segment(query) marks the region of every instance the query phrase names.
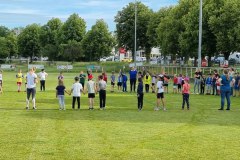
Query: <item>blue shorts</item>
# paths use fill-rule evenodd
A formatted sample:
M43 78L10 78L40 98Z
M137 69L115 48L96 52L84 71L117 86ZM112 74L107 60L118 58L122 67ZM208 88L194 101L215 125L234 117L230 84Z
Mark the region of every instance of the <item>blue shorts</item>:
M235 85L234 88L235 90L239 90L239 86Z

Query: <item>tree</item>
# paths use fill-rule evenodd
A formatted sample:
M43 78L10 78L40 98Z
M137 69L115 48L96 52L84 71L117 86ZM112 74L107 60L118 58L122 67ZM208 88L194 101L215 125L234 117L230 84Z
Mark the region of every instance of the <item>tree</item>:
M26 57L30 57L32 62L34 56L38 56L40 52L40 40L39 38L40 26L36 24L33 24L28 26L19 34L18 39L19 52L22 56Z
M0 37L7 37L7 36L10 32L10 31L7 27L3 26L0 26Z
M4 37L0 37L0 56L1 58L5 58L8 57L9 51L9 49L7 45L7 39Z
M169 13L171 7L166 7L168 8L161 8L158 12L154 12L150 18L149 25L148 23L147 35L149 38L149 42L151 46L152 47L159 47L158 39L157 34L157 29L163 18L167 16Z
M100 57L106 56L110 55L111 51L114 46L114 39L110 32L109 32L107 24L101 19L102 20L97 20L96 24L92 26L91 30L88 31L86 35L82 41L82 48L84 56L87 58L89 58L85 60L91 61L94 61L99 60Z
M74 40L69 40L67 44L61 44L60 47L60 52L62 57L66 60L73 62L82 56L81 52L82 54L81 49L80 42L78 42Z
M65 44L68 43L69 40L74 40L78 42L81 42L86 32L86 22L77 14L72 14L63 25L61 29L61 33L60 34L61 38L61 42Z
M229 54L233 51L235 51L239 49L240 42L239 39L239 30L240 12L239 7L240 9L240 4L238 0L212 0L218 6L210 17L209 19L209 23L211 30L216 37L216 45L217 51L224 54L225 58L228 58Z
M62 26L62 24L61 20L57 18L52 18L54 19L49 20L47 24L41 27L40 34L41 51L41 55L44 56L48 56L49 60L54 60L58 58L59 50L59 44L60 40L59 38L60 30Z
M11 57L17 55L18 51L17 41L17 37L14 33L10 33L6 38L7 42L7 46L9 51L9 57L11 60Z
M131 50L133 54L133 58L135 53L134 53L135 25L135 3L129 3L127 6L122 9L122 11L119 11L115 18L116 25L117 39L119 44L119 48L124 46L127 50ZM146 6L140 2L137 2L137 48L144 48L148 58L150 54L151 47L149 43L149 38L147 35L147 30L150 18L153 12L152 10L151 10Z

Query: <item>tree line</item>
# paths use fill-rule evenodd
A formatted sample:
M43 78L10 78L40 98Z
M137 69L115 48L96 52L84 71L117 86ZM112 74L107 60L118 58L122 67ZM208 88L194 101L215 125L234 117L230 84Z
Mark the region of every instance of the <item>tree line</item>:
M33 24L29 25L24 28L17 28L10 30L2 25L0 28L0 56L3 58L7 57L11 57L15 55L19 55L25 57L30 57L32 61L35 56L48 56L49 60L81 61L97 61L100 57L107 56L111 53L113 46L115 46L115 42L114 38L112 34L108 29L107 24L101 19L96 21L96 25L95 23L89 31L86 31L86 22L79 15L74 13L63 23L59 18L53 18L47 22L48 23L42 26L37 24Z
M161 8L159 11L155 12L140 2L137 3L137 44L138 48L144 48L146 52L146 55L149 59L150 53L150 49L153 47L160 47L162 55L167 55L185 57L186 60L191 57L197 57L199 28L199 20L200 0L180 0L178 5ZM202 37L203 41L202 46L202 57L208 56L210 57L215 55L222 54L227 58L232 51L240 51L240 0L203 0L203 33ZM115 19L116 25L117 41L119 45L133 51L134 49L134 21L135 3L131 3L117 13Z
M149 59L152 47L160 47L162 55L168 55L184 57L186 60L191 57L197 57L198 44L199 14L199 0L180 0L177 5L162 8L155 12L141 2L131 3L121 9L115 16L116 30L114 33L110 32L106 23L101 19L96 22L89 31L86 31L86 22L77 14L73 14L63 23L59 18L53 18L44 25L33 24L29 25L24 28L19 28L11 30L4 26L0 26L0 54L1 58L10 57L16 55L20 55L24 57L44 56L48 56L50 60L87 61L96 61L101 57L109 55L113 47L123 47L131 51L134 55L134 37L135 9L137 9L137 49L144 49L147 57ZM203 28L202 57L208 56L210 57L219 54L223 54L227 58L232 51L240 51L240 0L203 0Z

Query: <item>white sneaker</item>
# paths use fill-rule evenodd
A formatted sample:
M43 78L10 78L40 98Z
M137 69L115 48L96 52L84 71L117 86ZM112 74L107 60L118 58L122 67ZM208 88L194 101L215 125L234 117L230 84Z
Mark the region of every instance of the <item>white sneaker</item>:
M155 111L159 111L159 107L155 107L154 110Z
M38 108L34 107L32 108L35 110Z

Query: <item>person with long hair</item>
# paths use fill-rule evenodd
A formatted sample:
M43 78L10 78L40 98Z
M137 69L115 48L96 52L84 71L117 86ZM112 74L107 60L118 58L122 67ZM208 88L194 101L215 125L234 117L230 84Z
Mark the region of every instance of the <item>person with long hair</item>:
M225 97L227 101L227 109L225 110L230 110L231 101L230 100L230 91L231 93L230 82L232 81L232 77L229 75L228 70L225 69L222 76L221 77L220 79L219 77L219 81L221 85L220 89L221 93L221 108L218 110L222 110L224 109Z

